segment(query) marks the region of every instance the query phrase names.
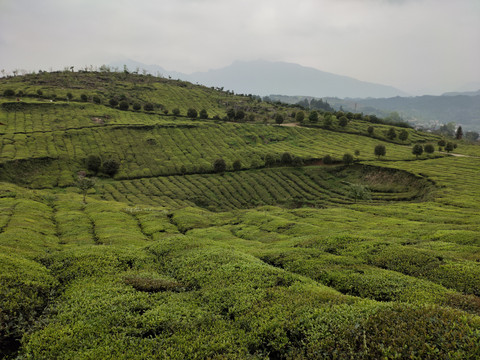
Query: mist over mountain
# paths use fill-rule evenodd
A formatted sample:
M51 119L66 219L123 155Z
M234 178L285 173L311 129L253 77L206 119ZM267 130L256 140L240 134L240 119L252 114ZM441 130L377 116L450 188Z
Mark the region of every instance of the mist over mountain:
M137 68L144 69L153 74L160 74L208 86L223 87L227 90L232 90L238 93L254 94L264 96L271 94L294 95L301 95L319 97L359 98L366 98L370 97L381 98L409 95L404 92L393 87L361 81L350 77L338 75L291 63L281 62L272 62L260 60L254 61L236 61L228 67L190 74L168 71L157 65L147 65L128 60L130 61L112 63L111 65L123 68L123 63L131 70Z

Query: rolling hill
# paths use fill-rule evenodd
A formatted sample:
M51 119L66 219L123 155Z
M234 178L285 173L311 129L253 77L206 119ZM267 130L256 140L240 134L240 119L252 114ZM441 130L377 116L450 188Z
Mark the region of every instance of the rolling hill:
M359 114L321 113L318 120L293 123L301 108L267 102L180 81L128 73L92 72L43 73L0 79L0 226L0 353L3 358L60 359L203 359L444 358L475 359L480 356L480 193L480 147L448 138L456 145L455 156L437 149L440 136L381 124ZM412 145L435 144L434 154L412 155ZM374 150L379 144L384 146L387 154L376 157ZM349 115L348 122L342 127L342 117Z

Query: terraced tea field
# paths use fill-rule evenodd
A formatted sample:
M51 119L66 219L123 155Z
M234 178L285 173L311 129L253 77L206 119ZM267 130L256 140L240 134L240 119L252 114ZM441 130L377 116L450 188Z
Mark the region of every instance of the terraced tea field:
M412 143L436 143L438 137L409 129L408 141L386 141L383 135L388 126L375 124L376 136L367 136L368 122L351 120L345 129L334 123L331 129L273 126L274 113L298 110L174 81L122 74L44 74L0 80L0 94L6 87L32 94L42 89L44 95L24 98L22 102L0 97L0 170L0 355L7 359L166 359L347 359L478 359L480 354L480 146L457 141L456 157L438 153L417 158L412 153ZM208 119L191 119L155 111L123 111L103 104L114 95L124 94L129 101L150 102L185 111L192 106L223 117L232 106L257 106L261 119L245 123ZM99 171L93 188L86 190L86 203L76 181L79 170L94 178L85 161L90 154L117 161L121 166L113 178ZM82 94L101 97L102 103L58 100L69 92L77 99ZM378 159L373 150L378 143L386 146L387 155ZM214 172L214 160L224 158L226 171ZM342 163L343 154L356 152L354 165ZM284 153L301 160L293 164L280 161ZM327 154L338 160L329 166L320 160ZM43 99L52 92L58 96L55 102ZM277 160L266 164L268 155Z

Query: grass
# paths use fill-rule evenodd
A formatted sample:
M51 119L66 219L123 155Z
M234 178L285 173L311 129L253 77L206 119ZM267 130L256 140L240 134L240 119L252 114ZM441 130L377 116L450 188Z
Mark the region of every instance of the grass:
M121 74L44 73L33 76L0 79L0 94L8 87L31 95L23 98L21 109L11 110L13 99L0 98L0 154L0 351L1 357L41 359L143 358L284 359L339 358L366 359L388 358L473 359L480 357L480 204L480 194L478 146L459 141L455 151L468 157L440 155L416 157L410 152L412 143L436 142L434 136L410 130L407 142L390 142L382 137L383 125L374 125L378 138L365 136L368 123L352 120L344 130L334 122L332 129L272 126L273 113L296 110L172 80ZM123 94L132 101L187 109L192 104L222 118L229 107L250 107L258 120L247 123L191 119L165 115L158 106L153 113L117 110L105 105L110 97ZM91 154L118 160L122 166L113 179L100 174L84 205L82 194L73 184L78 171L85 170L84 158ZM265 166L264 158L268 153L279 159L285 151L306 161L306 166ZM359 150L355 165L323 165L319 159L328 154L337 159ZM354 199L349 188L352 183L369 187L371 199ZM221 174L212 173L212 163L219 157L226 159L227 171ZM387 146L387 157L377 160L372 151L378 142ZM232 162L240 159L241 170L233 171ZM103 105L90 102L93 95L101 97ZM88 94L89 102L78 101L82 93ZM72 91L73 102L61 99ZM55 93L56 102L45 99Z

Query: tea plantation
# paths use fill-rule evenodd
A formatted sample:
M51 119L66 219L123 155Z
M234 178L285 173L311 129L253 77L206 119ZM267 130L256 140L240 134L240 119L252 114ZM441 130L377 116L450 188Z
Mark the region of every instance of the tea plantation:
M437 150L440 137L350 114L348 123L340 125L341 113L320 115L318 122L305 121L301 126L278 126L278 115L293 124L296 112L307 110L178 81L137 74L80 72L41 73L0 79L0 357L7 359L479 359L480 351L480 146L459 140L447 139L457 146L452 153ZM435 144L435 153L417 156L412 153L413 144ZM398 135L405 129L406 138L389 136L392 127ZM82 187L81 179L95 179L93 184ZM378 145L384 146L385 156L374 152Z

